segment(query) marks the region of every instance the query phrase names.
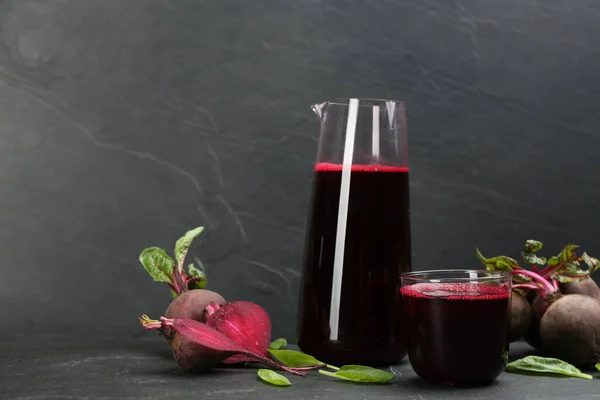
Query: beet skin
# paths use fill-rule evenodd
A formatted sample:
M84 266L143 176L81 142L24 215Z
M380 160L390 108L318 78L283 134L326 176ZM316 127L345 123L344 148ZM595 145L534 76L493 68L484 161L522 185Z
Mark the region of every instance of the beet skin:
M579 282L560 283L560 287L561 293L566 294L580 294L587 295L596 299L600 301L600 288L592 278L586 278Z
M584 367L594 365L600 361L600 302L592 297L580 294L563 295L551 305L542 318L540 328L541 339L547 354L577 366Z
M530 296L531 314L529 328L525 334L524 333L524 338L527 343L538 350L542 351L543 345L540 336L540 324L542 317L548 306L548 303L537 293Z
M206 315L205 310L208 305L212 302L220 305L225 304L225 300L220 294L204 289L194 289L182 293L173 300L165 313L165 317L170 319L179 318L189 318L201 322L206 322ZM183 349L180 353L185 349L186 355L190 348L196 346L192 343L184 344L187 339L181 338L177 345ZM171 346L174 338L173 332L168 331L164 336Z
M206 372L217 366L223 361L235 353L212 350L191 341L177 333L174 333L171 345L173 356L178 365L184 370L188 372Z
M528 301L519 293L513 290L511 298L511 313L509 329L509 337L511 342L518 340L528 331L531 321L531 307Z
M225 299L220 294L204 289L193 289L186 292L182 293L173 300L165 313L165 317L170 319L177 318L189 318L201 322L206 322L206 317L204 311L208 305L212 302L220 305L225 304Z

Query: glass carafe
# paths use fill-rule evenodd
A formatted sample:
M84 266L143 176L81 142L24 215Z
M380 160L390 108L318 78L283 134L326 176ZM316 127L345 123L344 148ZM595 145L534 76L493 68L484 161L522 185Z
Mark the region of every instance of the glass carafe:
M402 319L400 274L411 271L411 237L408 154L405 109L404 103L390 100L360 99L337 99L312 106L321 123L318 152L314 170L311 203L308 217L298 315L297 342L302 351L332 365L357 364L376 366L389 365L399 362L406 354L401 324Z

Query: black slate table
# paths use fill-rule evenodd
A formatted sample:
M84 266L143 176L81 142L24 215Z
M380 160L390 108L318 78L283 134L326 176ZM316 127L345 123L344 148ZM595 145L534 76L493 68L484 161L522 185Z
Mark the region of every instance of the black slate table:
M380 385L357 384L334 380L318 374L306 378L290 376L293 386L285 388L269 386L258 380L255 370L248 368L233 368L220 370L204 375L195 375L182 372L172 359L166 344L160 336L142 335L138 338L119 338L71 336L13 337L4 335L0 344L0 398L13 399L242 399L368 399L372 398L428 400L441 399L532 399L600 399L600 373L593 374L596 379L592 381L573 378L536 377L503 373L494 384L485 387L465 388L443 387L428 385L417 378L407 361L390 369L398 375L394 384ZM525 343L515 343L511 349L511 360L530 354L531 350Z

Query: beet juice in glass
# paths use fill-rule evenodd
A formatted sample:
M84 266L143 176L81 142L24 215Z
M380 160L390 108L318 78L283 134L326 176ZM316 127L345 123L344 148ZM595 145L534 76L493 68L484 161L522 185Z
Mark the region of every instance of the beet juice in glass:
M407 273L402 275L403 315L405 334L410 363L418 376L425 380L435 383L457 385L484 384L492 382L505 368L509 344L508 330L511 288L511 279L508 273L501 272L462 270L441 270Z
M313 178L312 196L308 218L299 304L297 342L302 351L332 365L355 364L379 366L397 363L407 354L402 333L400 279L402 273L411 271L411 232L409 200L409 179L405 108L402 102L386 100L358 99L327 101L313 107L321 122L320 138Z

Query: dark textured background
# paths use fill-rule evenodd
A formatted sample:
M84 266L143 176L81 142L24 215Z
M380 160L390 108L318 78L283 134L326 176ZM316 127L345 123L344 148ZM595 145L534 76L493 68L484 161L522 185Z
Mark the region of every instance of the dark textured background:
M136 260L142 249L153 244L170 249L183 231L202 224L208 229L192 250L207 268L211 287L230 299L248 299L261 303L272 315L275 335L293 338L303 235L319 124L308 107L314 102L341 96L393 98L407 103L411 166L414 269L476 267L475 245L487 254L517 252L526 238L541 239L553 253L568 240L580 244L593 255L600 254L599 218L600 140L600 7L596 0L459 0L284 1L280 0L161 1L137 0L7 0L0 3L0 316L12 319L0 329L83 332L120 330L131 336L140 332L136 318L142 311L158 317L169 301L168 289L152 282Z

